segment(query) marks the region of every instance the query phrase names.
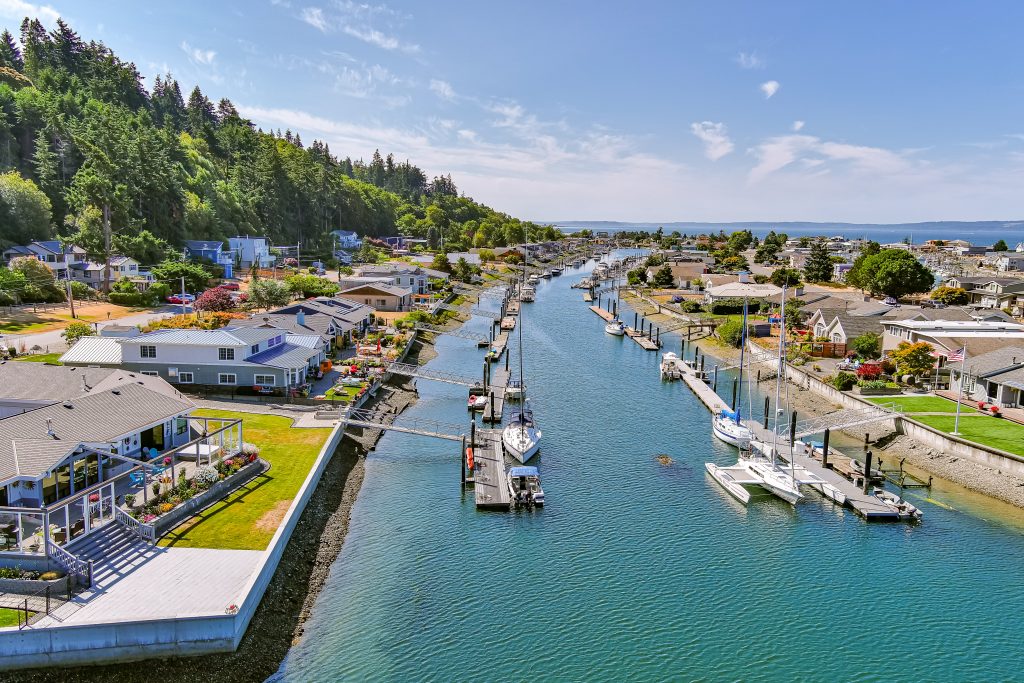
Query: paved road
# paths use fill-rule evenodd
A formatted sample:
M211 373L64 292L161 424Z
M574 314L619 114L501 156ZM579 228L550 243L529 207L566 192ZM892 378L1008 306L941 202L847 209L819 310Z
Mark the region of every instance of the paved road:
M62 329L43 332L20 335L14 334L0 335L3 344L7 346L14 346L20 350L22 343L28 350L37 345L43 348L45 352L62 352L68 349L62 337ZM97 330L101 329L109 324L126 325L143 325L153 320L181 313L181 307L169 305L153 311L139 313L107 321L98 321L94 324Z

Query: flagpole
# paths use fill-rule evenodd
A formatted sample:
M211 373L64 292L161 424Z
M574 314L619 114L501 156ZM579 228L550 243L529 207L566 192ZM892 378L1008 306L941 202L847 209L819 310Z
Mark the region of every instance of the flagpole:
M954 430L950 434L959 436L961 435L958 428L961 411L961 402L963 394L963 389L966 378L965 370L967 354L967 344L965 343L963 350L963 355L961 363L961 372L959 385Z

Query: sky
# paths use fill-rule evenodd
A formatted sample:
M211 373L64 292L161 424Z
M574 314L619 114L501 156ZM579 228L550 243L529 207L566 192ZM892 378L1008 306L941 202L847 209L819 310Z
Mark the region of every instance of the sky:
M15 33L23 15L39 16L49 27L61 15L86 39L100 40L137 66L149 85L158 73L172 72L186 93L197 83L212 101L226 96L259 127L298 131L306 143L322 138L336 155L368 159L376 148L419 165L429 176L450 173L460 191L501 211L532 220L909 222L931 220L1006 220L1024 218L1024 52L1018 46L1024 3L1007 1L730 2L418 2L359 3L348 0L280 0L151 2L55 0L50 4L0 0L0 21Z

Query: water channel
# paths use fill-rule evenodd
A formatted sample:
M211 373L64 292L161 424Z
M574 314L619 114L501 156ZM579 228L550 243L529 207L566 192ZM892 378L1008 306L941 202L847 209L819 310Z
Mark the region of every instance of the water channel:
M769 497L756 497L746 509L731 499L704 473L703 462L732 463L736 452L712 437L708 412L683 384L658 381L658 355L603 332L603 324L569 286L585 273L570 267L564 276L540 283L536 303L523 305L526 380L544 442L539 460L548 506L531 512L477 513L470 493L460 493L457 444L397 433L387 434L370 457L348 536L299 644L292 649L279 675L285 681L544 680L942 681L1019 679L1018 642L1024 622L1024 593L1015 585L1024 554L1019 511L943 483L913 499L926 513L923 524L870 524L811 493L796 509ZM420 380L420 398L408 415L469 424L463 387ZM436 369L478 375L483 355L471 340L439 337ZM487 321L474 317L466 328L486 331ZM678 337L667 337L665 347L678 349ZM673 464L659 464L658 454L670 455Z

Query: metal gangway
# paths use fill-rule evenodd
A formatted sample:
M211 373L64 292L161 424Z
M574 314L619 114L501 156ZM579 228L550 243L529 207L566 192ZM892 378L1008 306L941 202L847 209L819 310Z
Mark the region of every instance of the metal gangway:
M382 413L369 409L355 409L348 411L343 419L347 426L378 430L384 430L443 439L453 441L462 442L467 436L465 427L461 425L422 418L402 417L399 424L395 423L398 416L392 413ZM477 433L477 441L492 440L497 440L484 434Z
M442 303L437 305L437 309L451 311L468 315L474 315L488 318L496 321L501 319L500 312L484 309L478 307L464 306L459 306L447 303Z
M423 366L396 362L391 364L386 367L386 371L393 374L409 377L413 377L469 387L475 386L481 382L473 378L446 372L430 369Z
M852 427L880 422L897 418L902 414L898 405L893 403L874 406L866 406L862 408L846 408L824 415L796 421L795 437L800 438L824 432L827 429L831 431L844 430ZM789 433L790 423L780 430L784 434Z
M492 340L488 335L479 333L471 332L460 328L448 329L425 323L416 323L415 330L423 332L453 336L478 342L479 343L488 343Z

